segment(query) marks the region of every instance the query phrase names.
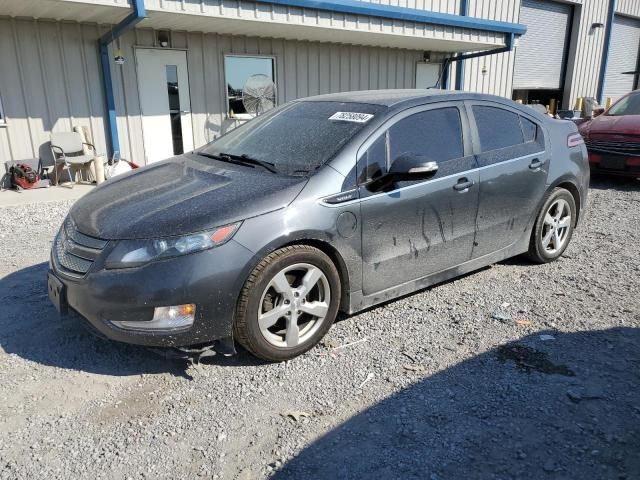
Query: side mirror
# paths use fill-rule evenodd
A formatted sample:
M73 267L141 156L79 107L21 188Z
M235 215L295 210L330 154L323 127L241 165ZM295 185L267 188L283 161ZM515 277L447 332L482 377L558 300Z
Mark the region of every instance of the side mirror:
M396 158L393 162L388 173L381 176L371 181L367 184L367 188L371 191L380 191L386 189L395 182L422 180L430 178L437 172L438 168L437 162L430 160L426 157L410 153L405 153Z
M593 113L593 117L596 117L604 113L605 112L605 108L601 107L597 107L599 108L594 108Z
M393 179L393 181L406 181L427 179L434 175L438 170L438 166L437 162L430 160L426 157L410 153L405 153L396 158L393 162L390 169L389 174Z

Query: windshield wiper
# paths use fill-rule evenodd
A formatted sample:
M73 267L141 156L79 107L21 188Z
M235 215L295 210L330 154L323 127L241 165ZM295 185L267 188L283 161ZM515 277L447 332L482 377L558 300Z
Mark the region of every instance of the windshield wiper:
M256 165L260 166L269 171L273 173L277 173L274 163L268 162L251 157L246 154L239 155L227 153L220 153L219 155L241 162L252 165Z
M198 155L220 161L246 166L253 168L257 165L262 167L272 173L277 173L277 171L272 163L259 160L243 155L228 154L226 153L212 154L200 151L196 151Z

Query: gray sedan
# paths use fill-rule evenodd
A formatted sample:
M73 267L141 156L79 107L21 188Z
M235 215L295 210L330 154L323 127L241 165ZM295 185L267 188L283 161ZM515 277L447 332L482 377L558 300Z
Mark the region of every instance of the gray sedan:
M522 253L535 262L550 262L562 255L586 206L589 171L586 147L572 122L554 120L506 99L486 95L430 90L390 90L332 94L295 101L268 112L197 150L110 180L75 204L54 241L49 274L49 296L60 312L76 311L95 330L112 339L194 356L214 351L231 355L237 342L257 356L272 361L288 360L312 348L330 328L339 311L350 314Z

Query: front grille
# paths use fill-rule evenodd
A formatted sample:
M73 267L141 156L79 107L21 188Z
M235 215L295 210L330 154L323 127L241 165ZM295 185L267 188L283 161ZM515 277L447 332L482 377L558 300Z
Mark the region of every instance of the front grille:
M86 274L95 260L100 254L107 243L107 241L88 236L78 231L70 217L67 217L56 238L54 244L54 257L57 265L63 272L73 276L82 276Z
M621 155L636 156L640 156L640 143L634 142L623 142L619 141L615 142L609 141L597 141L593 140L586 142L586 144L589 151L600 153L605 153Z

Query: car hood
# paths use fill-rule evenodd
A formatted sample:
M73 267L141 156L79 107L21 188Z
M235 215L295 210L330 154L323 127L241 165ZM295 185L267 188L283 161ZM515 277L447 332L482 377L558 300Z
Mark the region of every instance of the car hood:
M101 185L75 203L70 213L79 231L87 235L105 239L156 238L190 233L205 230L262 214L285 207L299 194L306 182L306 178L285 176L270 173L259 167L253 168L228 164L190 154L180 156L151 165L114 178Z
M607 134L640 135L640 115L632 115L616 116L600 115L592 120L588 126L590 134Z

